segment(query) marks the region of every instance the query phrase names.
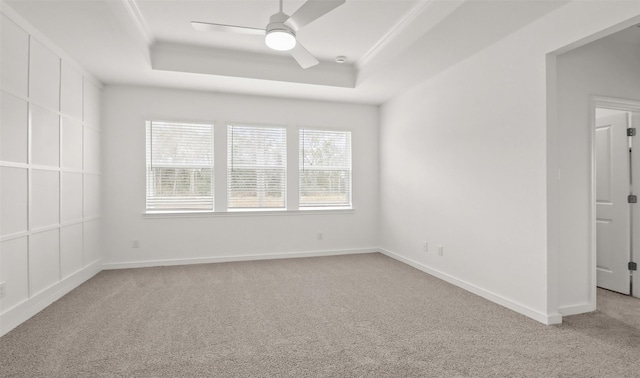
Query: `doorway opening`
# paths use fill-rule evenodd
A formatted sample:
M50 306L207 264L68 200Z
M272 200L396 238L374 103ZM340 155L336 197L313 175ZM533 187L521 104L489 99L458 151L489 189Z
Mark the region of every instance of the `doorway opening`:
M638 39L640 15L634 16L560 48L547 55L547 103L548 107L547 132L547 153L548 275L547 303L550 314L556 311L560 319L565 316L591 312L597 310L597 290L596 217L595 107L633 112L635 117L640 110L639 73L637 69L640 57L635 53ZM640 294L640 279L634 271L635 295ZM634 230L640 228L640 217L635 216L638 221ZM640 245L640 235L634 234L634 238ZM640 148L640 140L635 144ZM640 126L634 119L634 125Z

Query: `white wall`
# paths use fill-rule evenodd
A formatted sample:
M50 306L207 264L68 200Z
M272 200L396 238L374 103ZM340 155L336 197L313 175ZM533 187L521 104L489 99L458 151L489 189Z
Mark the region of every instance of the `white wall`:
M556 292L561 284L555 275L558 250L548 248L547 231L547 84L546 54L640 14L640 2L573 2L544 17L382 106L380 141L381 245L385 252L415 266L545 323L560 322ZM444 256L438 256L436 245L444 245ZM429 242L429 252L422 252L422 241Z
M1 122L0 129L0 282L4 282L4 297L0 298L0 335L5 333L100 270L100 189L91 183L100 181L100 146L99 86L69 59L65 57L55 47L7 8L2 12L0 53L2 57L0 87Z
M561 290L559 294L560 310L564 313L581 312L581 308L595 308L593 273L590 232L591 222L589 211L591 199L591 122L592 112L590 100L591 95L640 100L640 45L637 40L630 44L614 36L610 36L557 56L558 120L559 129L558 136L559 144L566 147L558 150L558 166L561 176L559 189L560 201L558 212L563 229L559 235L560 261L559 277Z
M267 257L282 254L325 254L376 250L377 245L378 197L378 107L317 102L126 86L107 86L104 92L104 173L105 220L104 235L106 251L106 268L230 260ZM250 214L218 214L184 218L176 217L145 217L145 124L147 120L214 122L215 127L226 128L226 122L245 122L253 124L280 125L287 127L290 134L300 126L326 127L352 130L353 156L353 202L355 210L347 212L284 213L276 215ZM216 149L225 144L225 140L215 140ZM132 240L139 240L140 248L132 248ZM324 234L323 240L316 239L318 231ZM216 169L224 174L224 166L220 165ZM289 166L289 172L298 168Z

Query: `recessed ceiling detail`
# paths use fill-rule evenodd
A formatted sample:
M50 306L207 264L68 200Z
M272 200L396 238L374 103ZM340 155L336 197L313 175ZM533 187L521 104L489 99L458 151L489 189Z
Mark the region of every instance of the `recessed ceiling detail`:
M217 0L213 1L175 0L1 0L4 12L9 10L36 28L87 71L106 84L137 85L359 103L381 104L414 85L424 81L566 3L562 1L523 0L502 2L487 0L350 0L301 28L293 27L296 41L305 46L319 63L304 70L287 52L274 51L266 46L264 39L247 34L225 33L203 33L193 29L190 22L196 20L243 26L265 31L265 23L277 9L275 0ZM283 13L294 15L308 1L302 0L284 0ZM349 57L343 64L335 62L338 56Z
M303 69L293 60L285 54L279 55L268 55L251 52L244 52L236 50L214 49L206 47L166 43L155 43L151 48L151 62L153 70L159 70L256 79L347 88L355 88L356 78L356 71L352 65L323 62L310 69Z

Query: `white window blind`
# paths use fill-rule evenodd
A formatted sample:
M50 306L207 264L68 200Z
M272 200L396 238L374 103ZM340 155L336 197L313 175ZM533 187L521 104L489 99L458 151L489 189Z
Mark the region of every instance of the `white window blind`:
M213 125L160 122L146 122L147 155L146 211L213 211Z
M335 131L300 129L299 198L299 207L351 207L351 184L352 180L351 161L351 131Z
M228 125L228 159L227 163L228 171L228 209L266 208L285 208L286 164L286 130L283 128Z

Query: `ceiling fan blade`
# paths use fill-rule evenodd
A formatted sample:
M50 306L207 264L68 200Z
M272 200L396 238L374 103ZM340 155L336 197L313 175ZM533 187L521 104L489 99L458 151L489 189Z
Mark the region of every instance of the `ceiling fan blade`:
M307 50L298 42L297 42L295 47L289 52L293 57L303 69L305 69L319 64L319 61Z
M285 23L288 26L298 31L299 29L324 15L332 10L345 3L345 0L309 0L301 6Z
M228 25L209 23L203 22L191 21L191 25L197 30L204 31L227 32L246 34L255 35L265 35L266 33L264 29L260 29L247 27Z

